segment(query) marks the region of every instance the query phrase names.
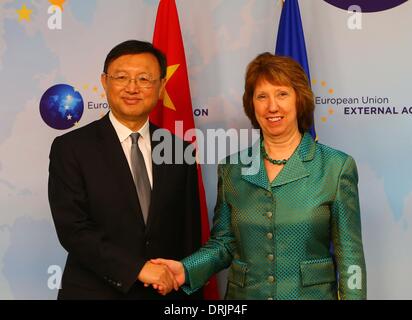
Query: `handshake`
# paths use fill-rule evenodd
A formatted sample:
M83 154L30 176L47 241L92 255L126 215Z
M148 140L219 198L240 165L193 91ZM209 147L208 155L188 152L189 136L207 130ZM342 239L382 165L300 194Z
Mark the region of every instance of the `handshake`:
M166 295L167 294L174 289L177 291L181 285L185 284L185 272L184 267L182 263L178 261L158 258L159 259L152 259L146 262L138 276L138 280L144 283L145 288L150 286L150 285L162 295Z

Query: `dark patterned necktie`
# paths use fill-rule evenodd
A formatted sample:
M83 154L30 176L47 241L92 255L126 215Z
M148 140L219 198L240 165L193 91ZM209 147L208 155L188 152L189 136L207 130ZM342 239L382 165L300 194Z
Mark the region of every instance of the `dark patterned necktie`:
M131 163L133 176L140 204L141 210L146 224L149 211L151 194L151 188L146 167L142 153L138 145L138 139L142 136L138 133L133 133L130 135L132 140L131 155Z

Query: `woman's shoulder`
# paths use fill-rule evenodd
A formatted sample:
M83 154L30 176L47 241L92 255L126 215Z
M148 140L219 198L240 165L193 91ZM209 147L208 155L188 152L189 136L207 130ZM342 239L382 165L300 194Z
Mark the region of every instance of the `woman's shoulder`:
M237 172L242 169L246 169L250 167L254 164L256 160L260 159L260 154L256 148L256 144L253 145L241 150L231 154L222 159L218 164L219 170L229 173Z
M341 150L325 144L318 142L316 144L316 153L324 160L329 162L342 163L342 164L348 161L352 162L353 161L354 161L353 157L347 153Z
M255 161L257 158L260 159L260 140L258 140L254 142L253 141L252 145L248 146L228 155L219 162L219 164L226 165L238 165L244 167L244 166L248 166L252 164L252 161Z

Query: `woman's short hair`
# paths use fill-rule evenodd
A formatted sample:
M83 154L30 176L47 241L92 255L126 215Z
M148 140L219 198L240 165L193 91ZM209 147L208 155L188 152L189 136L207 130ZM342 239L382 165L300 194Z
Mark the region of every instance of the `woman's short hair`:
M279 56L266 52L259 55L253 60L249 64L246 71L245 82L245 87L243 97L243 104L244 110L251 122L254 128L260 128L256 118L253 102L254 91L257 84L260 80L265 80L274 85L279 85L292 87L296 94L296 103L298 126L300 132L303 133L309 130L313 124L313 114L315 107L313 94L306 74L301 65L291 58L284 56Z

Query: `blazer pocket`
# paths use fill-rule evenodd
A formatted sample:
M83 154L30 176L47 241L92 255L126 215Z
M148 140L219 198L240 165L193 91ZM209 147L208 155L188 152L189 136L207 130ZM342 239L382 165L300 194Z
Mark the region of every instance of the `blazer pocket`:
M245 286L246 278L246 273L248 272L247 263L243 262L239 260L233 260L230 268L228 272L228 281L238 286L243 288Z
M335 269L333 261L331 257L326 258L310 260L301 262L300 266L302 279L302 286L309 286L319 284L335 282L336 278Z

